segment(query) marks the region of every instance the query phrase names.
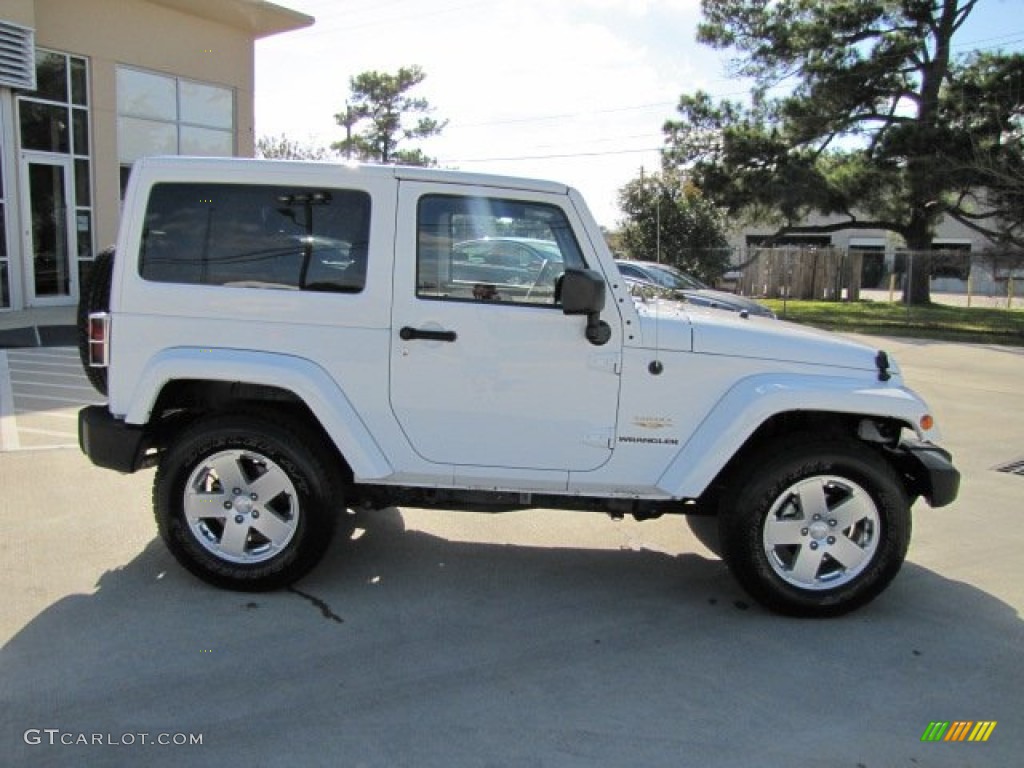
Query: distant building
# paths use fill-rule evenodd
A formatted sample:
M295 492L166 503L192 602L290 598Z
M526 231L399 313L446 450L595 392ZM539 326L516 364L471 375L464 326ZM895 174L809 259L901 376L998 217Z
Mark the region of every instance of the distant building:
M858 263L862 264L861 286L865 288L884 288L887 277L895 273L901 276L904 271L906 246L901 237L885 230L842 229L832 233L792 233L777 239L770 239L775 228L749 226L736 229L729 234L729 241L738 262L742 262L751 251L770 241L772 247L805 251L828 248L860 256ZM1000 293L1006 289L1001 283L1013 271L996 268L981 256L994 248L990 239L946 216L938 225L930 249L942 253L933 262L932 290L940 292L962 292L966 290L968 276L972 276L973 288L977 293ZM811 225L826 225L841 222L841 217L809 216L805 223Z
M309 26L315 21L310 16L260 0L0 0L0 310L77 303L82 268L116 236L120 197L132 163L141 156L155 154L223 155L252 156L254 145L254 40Z

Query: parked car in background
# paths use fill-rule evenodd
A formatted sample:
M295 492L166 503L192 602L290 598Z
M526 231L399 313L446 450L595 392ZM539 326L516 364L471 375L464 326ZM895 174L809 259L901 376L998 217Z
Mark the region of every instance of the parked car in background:
M670 265L648 261L616 260L616 264L624 278L643 285L648 285L667 290L695 305L725 309L731 311L746 311L751 315L775 318L775 313L767 307L746 297L713 289L675 267Z
M450 270L453 279L458 282L469 284L494 292L504 291L508 301L526 289L526 296L533 296L542 293L553 294L555 277L565 269L559 247L555 241L537 238L497 236L461 241L452 247Z

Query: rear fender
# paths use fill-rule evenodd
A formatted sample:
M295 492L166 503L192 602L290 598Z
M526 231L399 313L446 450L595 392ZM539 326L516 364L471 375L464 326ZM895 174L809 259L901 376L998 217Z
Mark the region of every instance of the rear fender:
M157 398L167 384L176 380L199 380L248 383L273 387L290 391L304 402L342 453L357 478L369 480L382 479L394 473L391 464L339 385L325 370L306 359L292 356L239 350L217 349L215 356L210 349L180 347L161 351L147 363L137 384L125 415L125 423L140 425L148 424Z

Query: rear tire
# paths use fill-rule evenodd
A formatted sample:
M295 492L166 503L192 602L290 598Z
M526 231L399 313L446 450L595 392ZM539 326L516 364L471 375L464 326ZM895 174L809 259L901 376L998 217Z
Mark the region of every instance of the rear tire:
M332 538L339 512L344 513L342 474L320 457L332 455L318 438L310 432L251 415L239 414L213 417L185 429L161 460L154 483L154 510L160 534L175 558L192 573L212 585L243 591L265 591L290 584L305 575L321 560Z
M108 395L107 369L89 366L89 329L88 316L94 312L108 312L110 307L111 281L115 249L111 246L101 252L96 256L88 279L82 289L77 310L77 318L78 344L81 361L86 375L91 384L100 394Z
M739 489L725 497L720 514L720 530L724 560L745 590L768 609L794 616L821 617L842 615L869 602L884 590L902 566L909 544L911 529L910 501L896 472L881 456L863 444L847 439L818 440L805 435L805 439L772 446L744 462L745 478L735 478L730 486Z

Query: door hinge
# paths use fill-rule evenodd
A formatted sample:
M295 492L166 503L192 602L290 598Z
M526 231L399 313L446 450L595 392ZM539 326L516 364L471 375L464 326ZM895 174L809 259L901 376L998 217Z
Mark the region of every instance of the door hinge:
M596 370L605 371L617 375L621 375L621 359L619 354L612 355L594 355L589 358L588 366Z
M614 446L614 429L607 429L593 432L584 436L583 443L588 446L611 450Z

